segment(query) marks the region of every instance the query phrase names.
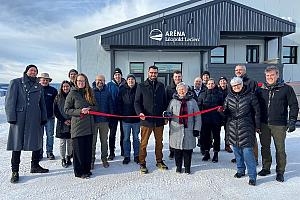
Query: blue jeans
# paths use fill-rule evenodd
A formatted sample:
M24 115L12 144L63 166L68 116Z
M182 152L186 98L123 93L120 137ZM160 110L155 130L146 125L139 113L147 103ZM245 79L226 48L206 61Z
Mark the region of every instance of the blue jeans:
M233 146L233 150L235 155L237 167L237 172L240 173L245 173L246 167L247 166L248 175L251 180L256 180L257 173L256 168L256 162L253 150L253 147L246 148L238 147L234 145ZM246 162L246 166L245 164Z
M50 118L46 121L48 122L44 125L43 130L45 129L47 138L46 141L46 153L53 153L54 136L54 128L55 118ZM43 149L42 147L41 154L43 153Z
M133 141L134 157L140 156L139 155L140 142L139 137L140 127L140 123L130 123L122 122L124 134L123 147L124 145L124 157L130 157L131 147L131 143L130 139L131 131L132 129Z

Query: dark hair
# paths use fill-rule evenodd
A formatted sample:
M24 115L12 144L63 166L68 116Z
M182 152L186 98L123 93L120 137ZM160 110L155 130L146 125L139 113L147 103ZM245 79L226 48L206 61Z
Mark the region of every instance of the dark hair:
M68 84L70 85L70 90L72 86L71 84L72 83L66 80L62 81L62 82L60 86L58 94L55 98L56 103L60 98L65 98L64 93L62 87L63 89L63 84L67 83Z
M75 69L71 69L68 74L68 77L70 77L70 75L73 71L74 72L78 75L78 71Z
M175 70L173 73L173 77L174 75L175 74L181 74L183 73L179 70Z
M158 69L158 67L154 65L153 66L149 66L148 71L151 69L159 70Z

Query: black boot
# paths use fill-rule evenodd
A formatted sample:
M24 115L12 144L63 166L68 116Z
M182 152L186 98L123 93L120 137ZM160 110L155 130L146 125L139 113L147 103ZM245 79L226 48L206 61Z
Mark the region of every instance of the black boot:
M62 159L61 164L62 162L62 167L67 168L68 166L65 159Z
M217 163L218 161L218 152L214 152L214 155L212 159L212 162Z
M210 157L209 151L205 151L204 158L203 156L202 161L207 161L211 158Z
M19 179L19 173L17 172L12 172L12 174L10 182L13 183L18 183Z
M66 164L69 166L72 165L71 158L71 156L67 156Z
M280 182L284 182L284 178L283 174L279 173L277 173L276 178L277 181Z
M37 165L32 165L31 168L30 173L48 173L49 171L49 169L42 168L39 164L35 164Z

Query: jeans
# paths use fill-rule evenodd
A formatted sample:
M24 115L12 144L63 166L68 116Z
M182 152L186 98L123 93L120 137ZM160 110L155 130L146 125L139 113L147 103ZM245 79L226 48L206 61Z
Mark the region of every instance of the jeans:
M237 167L237 172L240 173L245 173L246 167L247 166L248 175L251 180L255 180L256 181L257 172L256 169L256 162L253 150L253 147L245 147L247 148L239 147L233 145L233 150L235 155ZM246 166L245 164L246 162Z
M50 118L46 121L48 122L44 125L43 129L45 129L47 138L46 141L46 153L53 153L54 136L54 128L55 118ZM42 148L40 153L43 154L43 148Z
M131 148L131 144L130 137L132 131L133 141L134 157L140 156L139 155L140 142L139 137L140 127L140 123L130 123L122 122L124 134L123 146L124 148L124 157L130 157Z

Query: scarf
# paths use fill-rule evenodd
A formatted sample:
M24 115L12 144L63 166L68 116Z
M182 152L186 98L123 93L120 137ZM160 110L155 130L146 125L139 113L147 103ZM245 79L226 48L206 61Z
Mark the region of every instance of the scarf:
M180 111L179 115L184 115L188 114L188 111L186 99L180 99L181 103ZM188 128L188 117L184 117L186 118L179 118L179 124L183 124L184 126L184 128Z

